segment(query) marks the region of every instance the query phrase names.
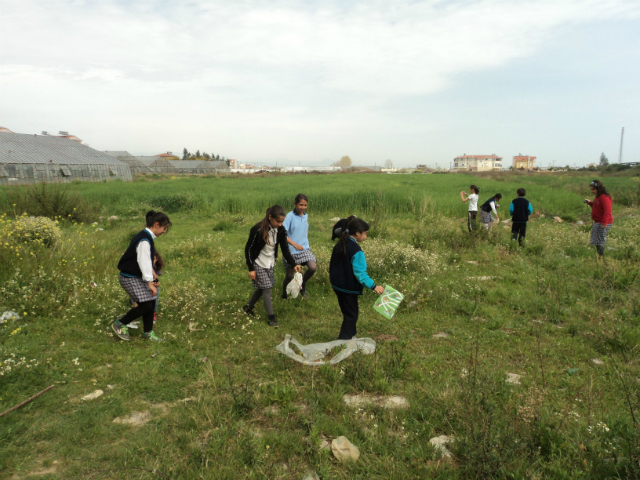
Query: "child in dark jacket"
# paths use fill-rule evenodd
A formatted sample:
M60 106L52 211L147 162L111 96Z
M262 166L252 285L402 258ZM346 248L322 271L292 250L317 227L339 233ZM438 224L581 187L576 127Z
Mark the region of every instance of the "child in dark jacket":
M118 268L120 272L119 280L122 287L136 305L129 310L124 316L112 324L112 329L120 339L127 341L131 339L128 333L128 326L133 320L142 317L143 321L144 331L142 338L154 341L163 341L153 333L153 324L154 308L157 297L157 289L154 283L157 278L153 270L154 246L154 240L159 236L165 233L171 225L169 218L164 212L149 211L146 215L146 228L134 236L129 246L119 261Z
M363 242L367 237L369 226L364 220L354 218L345 226L340 235L340 240L334 247L330 263L330 278L331 284L337 296L339 305L343 316L343 322L339 336L339 340L348 340L354 338L357 333L356 325L359 313L358 298L363 292L363 285L381 295L385 289L381 286L377 286L367 274L366 259L358 243Z
M254 306L261 296L267 313L269 326L277 328L278 324L273 309L271 297L271 290L275 283L274 267L276 262L278 244L287 263L293 266L295 271L300 273L301 269L292 256L288 247L286 229L282 226L285 218L285 212L282 206L275 205L267 209L264 219L251 228L245 248L245 257L249 272L249 278L253 281L254 291L248 302L243 308L244 312L251 316L254 316Z
M519 188L517 191L518 197L511 202L509 211L512 216L512 241L518 240L519 244L522 245L522 241L525 237L527 224L529 217L533 212L532 204L525 198L526 192L525 188Z

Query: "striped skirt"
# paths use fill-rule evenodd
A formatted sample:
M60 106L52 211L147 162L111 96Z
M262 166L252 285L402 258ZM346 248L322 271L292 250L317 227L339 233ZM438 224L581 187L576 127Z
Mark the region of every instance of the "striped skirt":
M269 289L273 287L275 283L275 279L274 266L267 269L255 264L255 270L256 276L255 280L251 280L254 288L265 290L263 289Z
M317 262L316 258L309 248L308 249L298 252L292 254L293 259L295 260L297 265L302 265L310 261ZM286 268L292 268L296 265L289 265L285 258L283 256L283 263Z
M142 278L132 277L128 277L120 275L119 280L122 287L132 300L138 304L149 301L156 300L156 296L152 295L147 283Z
M605 245L609 229L611 228L612 224L605 225L600 223L594 223L592 227L590 241L591 245L601 246Z

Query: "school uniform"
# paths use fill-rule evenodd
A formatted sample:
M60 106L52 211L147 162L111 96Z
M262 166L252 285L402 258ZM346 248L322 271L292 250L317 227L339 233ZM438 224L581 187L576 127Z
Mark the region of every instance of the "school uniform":
M333 289L337 296L343 319L339 339L352 339L357 333L356 326L359 314L358 296L363 294L364 287L375 289L376 285L366 272L367 266L364 253L354 238L349 237L346 248L346 256L342 251L341 242L335 245L332 254L330 264L330 281Z
M526 228L529 217L533 212L532 204L524 197L518 197L511 202L509 209L509 211L512 217L512 235L513 240L517 240L521 243L526 234Z
M303 215L296 214L294 210L287 214L282 226L286 229L288 238L303 247L303 251L299 251L292 245L288 244L289 251L296 263L292 264L288 263L286 257L282 258L285 268L292 268L296 265L303 265L310 261L315 262L317 261L310 248L308 237L309 225L308 216L305 212Z
M289 250L287 240L287 230L282 226L275 228L269 227L268 237L270 242L265 242L261 229L261 222L259 222L251 228L248 240L245 246L245 259L249 272L256 271L256 279L252 281L254 287L262 290L272 288L275 283L275 279L274 268L278 253L277 246L279 245L285 260L291 265L297 265Z
M148 282L154 281L153 271L154 243L156 236L147 227L132 239L129 246L121 258L117 267L120 272L119 278L120 284L134 302L141 303L157 299L148 287Z
M492 223L496 219L490 214L492 213L497 216L498 216L496 209L495 197L491 197L481 206L480 211L481 223L487 225Z
M154 242L156 235L147 228L135 235L118 264L118 269L120 270L119 281L122 287L132 300L137 303L138 307L133 308L123 317L118 321L123 325L127 325L137 318L142 317L144 333L150 333L153 328L153 310L157 295L153 295L148 285L154 279L153 272Z

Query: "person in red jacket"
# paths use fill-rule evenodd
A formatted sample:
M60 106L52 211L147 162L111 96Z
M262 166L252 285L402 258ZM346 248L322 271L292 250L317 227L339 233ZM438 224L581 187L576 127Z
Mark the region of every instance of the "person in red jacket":
M591 192L595 195L595 199L591 201L585 198L584 203L588 204L592 209L591 216L594 223L592 227L590 244L595 246L598 255L604 259L605 244L608 232L613 223L612 208L612 198L600 180L595 180L589 184Z

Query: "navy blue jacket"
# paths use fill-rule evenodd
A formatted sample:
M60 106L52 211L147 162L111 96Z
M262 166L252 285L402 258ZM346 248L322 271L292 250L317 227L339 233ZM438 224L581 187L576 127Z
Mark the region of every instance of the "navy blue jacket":
M150 233L146 230L141 230L132 240L129 246L120 260L117 267L123 276L135 277L142 278L143 275L137 260L137 252L136 250L139 243L143 241L148 241L150 245L151 264L153 265L154 251L154 241Z
M330 280L332 287L336 290L351 294L360 295L363 293L363 286L373 289L376 287L375 282L366 274L366 260L360 247L354 239L350 238L347 244L347 255L343 254L340 241L334 247L330 263Z

